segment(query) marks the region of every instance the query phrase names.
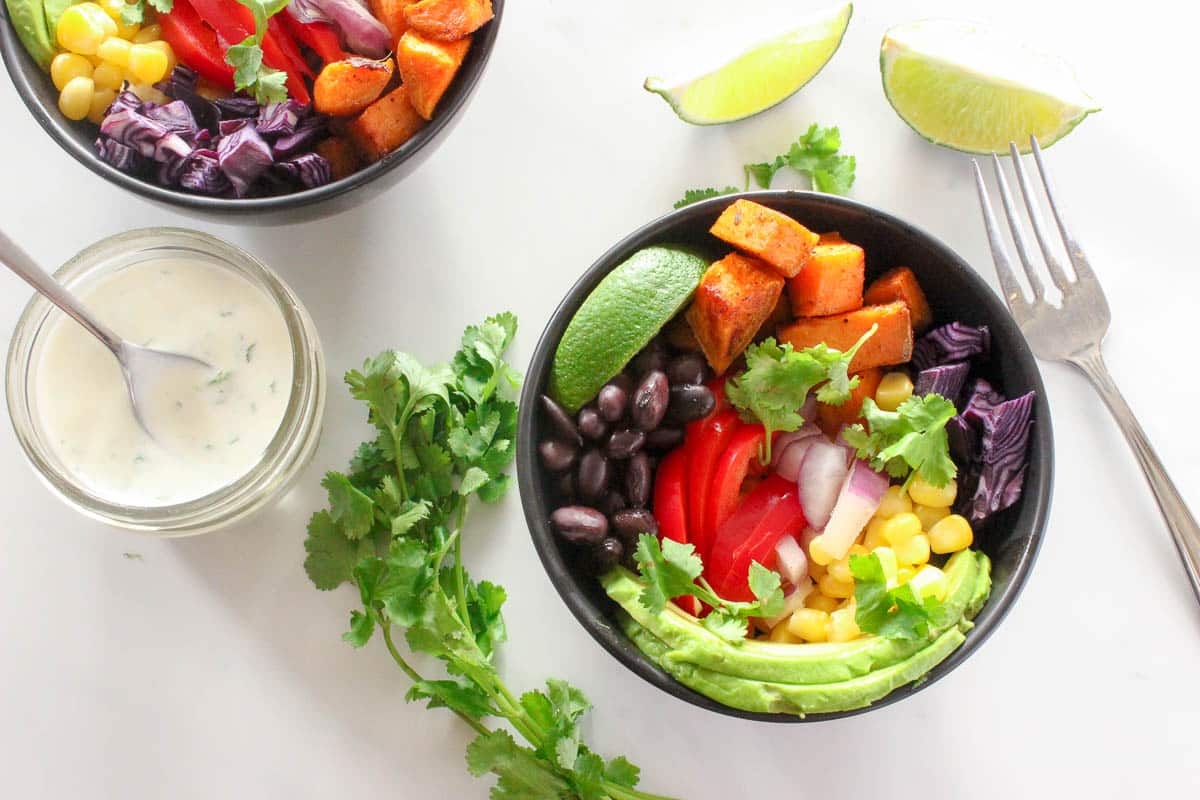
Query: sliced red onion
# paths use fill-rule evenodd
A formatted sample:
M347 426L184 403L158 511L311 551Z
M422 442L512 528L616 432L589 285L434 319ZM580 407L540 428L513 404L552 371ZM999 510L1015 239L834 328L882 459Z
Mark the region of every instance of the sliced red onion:
M793 442L786 450L775 469L776 473L787 480L798 481L800 472L801 466L809 450L813 444L822 440L815 437L805 439Z
M287 7L287 12L301 23L329 22L337 28L347 49L353 52L375 58L381 58L390 52L392 43L390 31L369 12L365 6L356 0L293 0Z
M871 469L869 463L863 460L855 460L845 478L828 521L822 533L811 542L811 547L818 547L834 561L843 558L879 507L882 498L889 485L888 477Z
M784 451L793 443L821 434L821 430L814 425L805 423L798 430L780 434L774 441L772 448L773 454L771 466L775 467Z
M785 594L783 610L776 616L768 618L762 620L767 632L803 606L804 602L814 589L814 583L806 577L805 580L797 585Z
M776 546L777 563L776 568L783 578L793 585L798 587L808 576L808 561L805 552L795 538L789 535L781 536Z
M811 527L806 527L799 537L799 542L805 552L808 553L810 544L815 538L821 534L821 530Z
M811 526L818 529L824 528L829 519L842 486L846 479L849 459L845 448L822 439L814 439L806 454L800 469L798 482L800 501L806 519Z

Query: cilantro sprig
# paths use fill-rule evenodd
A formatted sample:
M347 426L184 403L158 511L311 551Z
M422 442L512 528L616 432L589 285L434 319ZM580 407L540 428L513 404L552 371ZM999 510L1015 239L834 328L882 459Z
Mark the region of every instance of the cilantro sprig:
M660 613L672 597L691 596L710 606L712 611L702 619L703 626L727 641L738 642L745 640L748 620L753 617L773 617L784 609L784 598L779 574L754 561L749 568L749 584L757 602L732 602L720 597L702 575L703 565L692 544L682 544L669 539L658 540L655 536L643 533L639 537L635 559L646 586L638 601L652 613Z
M878 329L873 325L849 350L842 352L822 344L796 351L789 343L780 344L772 337L745 349L747 370L726 384L726 396L746 421L761 423L767 431L761 461L768 463L771 457L771 444L774 433L796 431L805 421L799 412L810 391L817 387L817 400L830 405L842 405L858 385L859 377L849 375L849 365L860 348Z
M919 598L908 583L890 589L879 555L872 553L868 555L851 555L850 568L854 578L855 620L861 630L891 639L914 640L926 638L932 628L938 628L946 623L946 613L943 603L932 596Z
M640 771L623 757L605 760L583 743L579 720L591 706L581 692L564 681L549 679L544 689L515 695L501 678L495 663L496 649L508 636L501 610L507 595L501 586L469 576L462 559L462 534L472 500L497 501L509 486L508 468L514 456L518 407L504 395L521 381L503 358L516 330L516 318L503 313L465 331L461 348L448 365L426 366L407 354L388 350L345 376L352 395L366 405L375 436L358 448L346 473L330 472L323 482L329 505L312 516L307 530L305 570L317 588L327 590L349 582L357 588L361 606L352 612L345 639L357 648L366 645L378 630L388 652L412 684L406 699L451 710L477 733L467 749L467 765L472 774L498 776L491 796L498 799L662 800L634 788ZM413 651L442 661L445 676L426 677L400 652L401 639ZM506 723L517 733L487 724L490 717Z
M229 46L225 58L226 63L235 68L234 81L236 89L249 92L259 104L282 102L287 99L286 81L288 76L285 72L266 66L263 62L262 44L268 30L268 19L287 7L289 0L237 0L238 3L251 11L255 25L255 31L242 42Z
M712 188L688 190L682 199L673 205L677 209L705 199L731 194L750 188L751 178L760 188L769 189L776 174L784 168L790 168L809 177L813 188L820 192L843 195L848 194L855 180L856 160L854 156L840 153L841 143L839 127L824 127L814 122L785 152L766 162L744 164L745 186L740 190L734 186L727 186L723 189Z
M944 487L957 475L957 467L949 454L949 444L945 426L957 412L952 402L934 392L923 397L911 396L893 412L881 410L870 397L863 401L862 415L868 425L856 424L843 431L845 441L857 449L858 457L870 460L874 470L886 470L891 477L902 478L920 474L922 478L937 487Z

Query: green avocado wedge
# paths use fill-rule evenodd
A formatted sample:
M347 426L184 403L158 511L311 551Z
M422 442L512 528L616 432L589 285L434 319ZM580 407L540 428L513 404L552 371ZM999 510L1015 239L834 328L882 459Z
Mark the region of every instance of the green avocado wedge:
M5 4L14 29L24 48L43 70L48 70L55 51L51 33L48 27L45 9L42 0L5 0Z
M969 613L971 606L986 598L990 582L990 563L984 554L964 550L952 557L945 566L948 584L946 626L931 633L926 640L906 641L869 636L851 642L796 645L754 641L731 643L719 638L673 605L658 614L652 614L638 600L644 585L632 572L619 568L608 573L601 579L608 596L622 607L632 622L660 642L674 665L691 666L737 678L795 685L822 685L850 681L910 658L942 633L956 627Z

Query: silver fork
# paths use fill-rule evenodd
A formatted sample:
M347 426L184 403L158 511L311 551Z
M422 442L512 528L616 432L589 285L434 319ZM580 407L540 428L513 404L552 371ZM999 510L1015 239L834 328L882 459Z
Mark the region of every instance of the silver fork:
M1015 144L1010 143L1011 158L1032 228L1052 284L1062 293L1060 308L1047 302L1045 288L1012 199L998 157L991 155L1008 225L1035 300L1028 302L1017 280L990 203L979 164L972 160L983 217L1001 288L1014 319L1039 359L1069 362L1084 373L1107 405L1139 462L1173 538L1174 544L1187 572L1196 598L1200 603L1200 526L1192 515L1110 375L1101 355L1101 345L1112 317L1103 291L1079 244L1068 229L1053 195L1051 182L1036 138L1031 137L1032 150L1049 205L1075 275L1071 281L1051 245L1038 203Z

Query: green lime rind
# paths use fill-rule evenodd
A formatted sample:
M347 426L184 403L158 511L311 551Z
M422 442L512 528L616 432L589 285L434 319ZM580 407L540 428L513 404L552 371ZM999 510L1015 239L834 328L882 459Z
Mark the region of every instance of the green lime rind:
M848 3L813 16L808 23L796 29L757 45L714 71L676 85L669 85L658 77L646 78L644 89L662 97L682 121L696 125L714 125L737 121L758 114L788 99L813 79L825 66L840 47L853 12L853 4Z
M880 71L885 96L899 117L922 138L941 146L972 154L1009 153L1009 141L1017 144L1019 152L1031 152L1030 137L1035 135L1043 149L1060 140L1101 107L1083 91L1069 66L1059 59L1001 39L986 29L971 23L948 20L929 20L895 27L884 34L880 51Z
M594 398L605 383L620 372L631 359L673 318L689 303L710 261L692 250L675 246L651 246L638 251L611 271L590 293L571 320L557 348L551 370L549 389L551 396L572 414Z

